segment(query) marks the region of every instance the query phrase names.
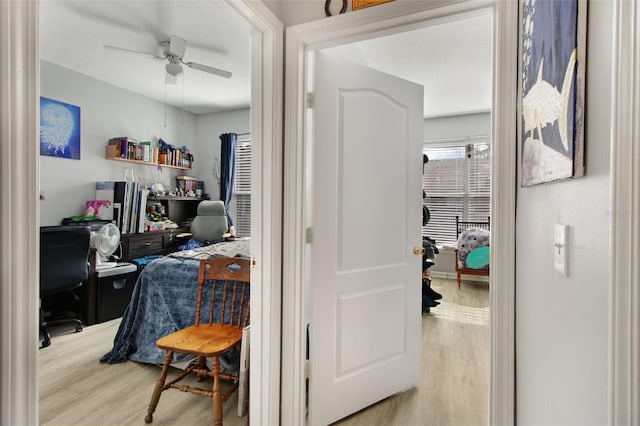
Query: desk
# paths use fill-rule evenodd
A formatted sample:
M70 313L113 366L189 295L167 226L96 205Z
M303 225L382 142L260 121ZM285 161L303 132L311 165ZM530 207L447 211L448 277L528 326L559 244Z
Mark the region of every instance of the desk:
M121 235L122 252L121 253L121 261L128 262L136 258L150 255L167 254L176 251L179 244L184 243L176 235L183 232L187 232L188 228L178 228L162 231L147 232L138 234L127 234ZM98 292L99 290L96 272L96 254L95 249L91 249L90 258L90 269L89 278L84 287L83 297L84 325L90 325L100 322L98 310Z

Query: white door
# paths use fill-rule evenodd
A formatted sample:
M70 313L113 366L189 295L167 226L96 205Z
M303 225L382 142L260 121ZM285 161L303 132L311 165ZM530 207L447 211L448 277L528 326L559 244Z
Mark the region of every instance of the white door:
M423 120L423 87L319 52L316 56L312 111L312 169L310 271L310 389L309 424L313 426L329 424L395 393L409 389L419 382L421 351L421 256L413 253L414 247L421 248L421 195Z

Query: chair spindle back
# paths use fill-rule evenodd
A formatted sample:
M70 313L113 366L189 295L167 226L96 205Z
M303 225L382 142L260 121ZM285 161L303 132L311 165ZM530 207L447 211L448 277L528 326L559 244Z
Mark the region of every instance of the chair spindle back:
M199 265L198 282L199 283L196 311L195 326L199 325L202 311L205 283L209 283L211 287L211 293L209 306L208 324L216 323L229 325L244 328L249 322L249 303L250 263L248 259L224 257L210 260L201 260Z

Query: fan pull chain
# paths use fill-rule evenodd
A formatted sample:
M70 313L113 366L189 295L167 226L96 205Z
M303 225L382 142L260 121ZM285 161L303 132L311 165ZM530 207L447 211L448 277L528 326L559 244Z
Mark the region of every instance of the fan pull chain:
M165 79L164 88L164 100L163 104L164 122L164 128L168 127L167 126L167 122L166 120L167 114L166 98L167 84Z
M184 127L185 113L185 104L184 100L185 96L185 82L186 78L184 72L182 75L182 82L183 80L182 89L182 127Z

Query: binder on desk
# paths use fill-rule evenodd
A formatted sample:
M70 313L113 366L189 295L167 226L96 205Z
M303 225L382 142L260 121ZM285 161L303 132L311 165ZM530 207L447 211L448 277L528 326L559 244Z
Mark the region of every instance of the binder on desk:
M122 234L133 233L143 233L145 230L146 204L148 196L148 189L140 189L140 184L136 182L117 181L115 182L105 182L113 185L113 219Z
M128 233L137 233L137 223L139 207L139 182L130 182L131 188L131 200L130 207L129 218Z
M124 229L123 223L124 217L126 193L126 182L122 181L114 182L114 219L116 220L116 224L122 233Z
M146 208L148 195L148 190L143 188L140 192L139 208L138 221L138 226L137 233L144 233L145 231Z

